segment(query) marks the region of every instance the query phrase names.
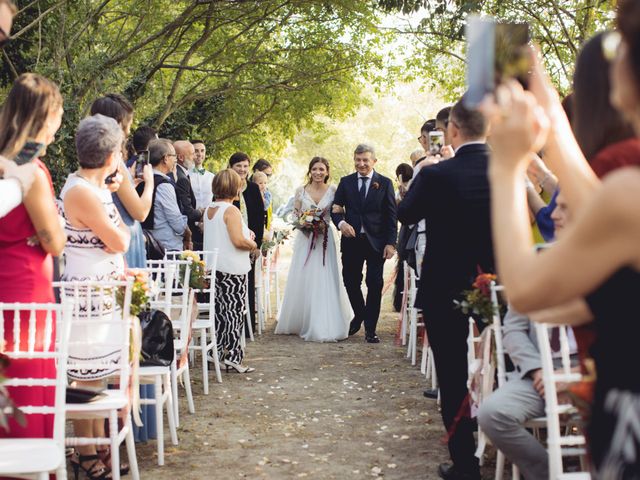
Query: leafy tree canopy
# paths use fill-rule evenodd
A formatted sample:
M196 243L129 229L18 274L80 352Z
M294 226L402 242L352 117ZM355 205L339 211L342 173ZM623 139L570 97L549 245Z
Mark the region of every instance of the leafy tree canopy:
M401 12L422 18L417 25L406 24L406 28L398 28L401 33L414 36L424 54L412 56L408 65L429 72L425 76L429 82L445 87L452 98L460 94L464 80L464 26L469 13L478 13L493 16L502 21L525 22L529 24L533 39L540 47L551 76L562 92L569 91L576 56L582 43L596 32L610 27L614 16L615 0L378 0L379 6L389 12Z
M277 154L301 127L311 124L318 113L341 119L357 107L364 82L380 82L385 58L381 53L386 36L377 29L377 6L368 2L291 0L34 0L24 3L13 28L15 40L5 51L0 77L5 93L15 76L26 71L41 73L59 83L65 99L65 119L56 144L49 150L48 161L58 185L75 165L73 134L79 119L86 114L92 101L106 92L122 92L134 103L136 110L134 125L149 124L158 128L161 135L171 138L202 138L207 142L210 167L219 168L233 151L245 150L255 157Z

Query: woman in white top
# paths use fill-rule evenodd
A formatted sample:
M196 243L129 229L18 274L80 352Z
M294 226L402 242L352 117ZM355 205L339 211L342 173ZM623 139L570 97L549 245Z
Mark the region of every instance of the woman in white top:
M65 268L62 279L66 281L100 280L112 280L124 273L124 253L129 248L130 236L129 228L120 218L105 180L116 168L122 159L122 146L124 135L120 127L114 119L98 114L81 120L76 133L76 148L80 167L77 172L70 174L60 194L60 209L65 221L67 240L64 252L65 258ZM78 324L73 327L70 340L69 356L78 366L69 372L69 377L84 387L103 387L106 378L115 372L113 364L123 360L119 358L119 350L114 346L122 341L120 328L112 323L100 324L87 325ZM96 445L76 446L77 456L71 461L77 479L81 468L89 478L110 478L110 464L108 450L96 451ZM97 299L89 305L79 305L80 316L86 315L95 320L97 309L101 311L104 319L111 321L114 315L121 317L120 308L115 305L110 307ZM104 420L75 420L75 434L80 437L105 437ZM82 363L104 364L104 368L82 368Z
M203 242L205 251L218 250L215 297L216 305L216 318L219 359L225 364L227 371L231 368L240 373L248 373L255 369L241 365L244 355L241 339L246 312L247 275L251 269L250 252L256 253L257 245L242 218L240 210L232 204L239 196L242 185L240 176L233 169L227 169L220 172L213 179L212 188L215 201L210 204L204 216L204 237ZM208 268L210 259L206 259Z

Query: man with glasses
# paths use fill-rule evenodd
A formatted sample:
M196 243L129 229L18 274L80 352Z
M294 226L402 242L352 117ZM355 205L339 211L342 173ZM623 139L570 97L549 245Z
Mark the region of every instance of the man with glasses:
M452 480L480 480L478 460L475 456L474 424L469 417L467 398L467 343L468 325L466 316L454 307L454 300L459 299L462 291L468 289L480 269L484 272L495 272L494 265L490 216L490 192L487 174L489 151L485 144L488 126L481 112L466 109L461 100L452 108L448 125L448 136L456 153L452 159L422 168L398 208L398 219L405 224L414 224L424 219L427 242L420 277L420 284L415 305L424 312L426 327L435 362L435 366L440 388L443 424L448 433L448 445L452 464L440 464L438 473L442 478Z
M191 243L191 235L187 225L187 217L181 213L178 204L174 182L168 175L174 171L177 160L176 152L170 141L165 139L157 139L151 141L148 146L150 163L153 167L154 177L154 184L153 201L150 213L142 224L143 229L151 234L164 250L171 251L182 251L184 243ZM144 188L143 182L137 188Z

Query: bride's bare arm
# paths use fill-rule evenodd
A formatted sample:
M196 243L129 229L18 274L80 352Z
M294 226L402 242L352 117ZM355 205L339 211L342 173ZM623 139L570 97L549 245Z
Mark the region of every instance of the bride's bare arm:
M577 299L567 303L546 309L529 313L529 318L533 321L541 323L560 324L575 326L590 323L594 318L592 312L584 299Z

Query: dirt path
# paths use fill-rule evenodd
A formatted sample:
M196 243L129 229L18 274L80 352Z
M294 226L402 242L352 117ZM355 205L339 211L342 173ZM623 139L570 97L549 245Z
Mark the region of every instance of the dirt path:
M449 457L441 441L443 429L434 401L423 398L424 376L404 358L404 349L394 345L397 315L391 312L388 295L378 330L382 343L375 345L365 344L362 332L343 342L328 344L306 343L296 336L273 336L274 320L269 321L268 332L247 348L246 363L257 369L249 375L223 374L223 384L212 384L208 397L202 394L200 370L194 369L192 375L196 407L196 415L188 415L184 395L181 390L181 426L178 432L180 445L166 447L166 465L159 468L156 463L155 441L137 447L142 479L228 479L235 478L280 479L309 478L323 479L366 478L381 476L391 479L437 479L437 465Z

